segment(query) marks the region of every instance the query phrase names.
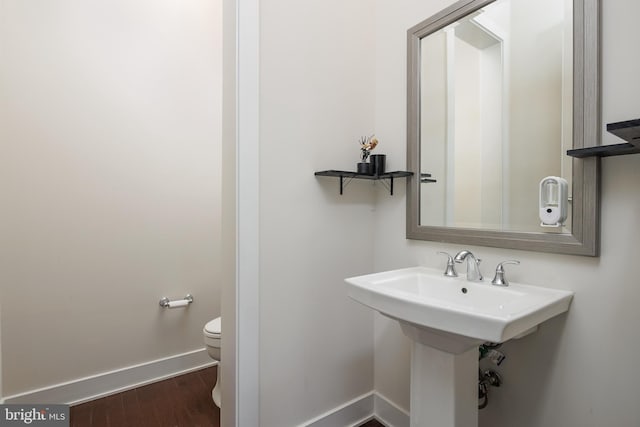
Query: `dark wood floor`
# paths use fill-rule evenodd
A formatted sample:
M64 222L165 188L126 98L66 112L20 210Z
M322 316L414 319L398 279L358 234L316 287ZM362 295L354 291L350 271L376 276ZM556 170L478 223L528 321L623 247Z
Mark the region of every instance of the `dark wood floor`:
M383 424L378 421L374 419L371 420L359 426L360 427L385 427L384 424Z
M219 408L212 403L211 390L215 383L217 368L211 367L180 376L72 407L70 411L70 427L220 427ZM359 427L385 427L376 420L370 420Z
M70 413L70 427L219 427L219 408L212 403L211 391L215 383L217 368L211 367L145 386L72 407Z

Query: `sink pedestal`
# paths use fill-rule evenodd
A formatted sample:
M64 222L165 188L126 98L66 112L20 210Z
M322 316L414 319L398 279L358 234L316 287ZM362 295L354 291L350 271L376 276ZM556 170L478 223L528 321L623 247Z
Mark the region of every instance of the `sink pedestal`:
M473 348L462 354L450 354L414 341L412 351L411 372L410 427L477 427L478 407L478 348Z
M412 340L410 406L410 427L477 427L478 419L478 346L481 341L444 332L432 330L400 321L403 332Z
M500 343L532 333L539 324L568 310L574 292L513 283L507 287L492 286L486 283L476 283L460 278L445 277L441 271L423 267L413 267L354 277L345 279L350 297L388 317L399 321L403 331L413 342L411 368L410 427L478 427L478 345L484 342Z

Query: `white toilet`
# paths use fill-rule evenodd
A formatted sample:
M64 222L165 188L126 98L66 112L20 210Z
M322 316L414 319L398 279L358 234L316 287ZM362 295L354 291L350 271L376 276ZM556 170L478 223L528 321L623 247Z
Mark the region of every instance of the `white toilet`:
M219 407L221 407L221 394L220 390L221 376L221 318L219 317L206 323L203 329L204 341L206 345L208 353L211 358L218 361L217 372L217 378L216 383L212 391L212 398L215 404Z

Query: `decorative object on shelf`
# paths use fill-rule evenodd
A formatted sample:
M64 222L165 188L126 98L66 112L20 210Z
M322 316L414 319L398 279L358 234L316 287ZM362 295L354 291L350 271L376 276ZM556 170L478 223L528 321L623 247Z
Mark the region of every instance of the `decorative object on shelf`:
M627 141L626 143L590 147L568 150L567 155L578 158L590 157L594 156L603 157L640 153L640 119L636 119L626 121L607 124L607 131Z
M380 175L385 173L386 155L382 154L374 154L370 156L371 171L373 175Z
M358 163L357 164L357 172L358 174L367 175L373 175L372 171L371 164L367 162L360 162Z
M409 177L413 175L413 172L401 171L388 172L378 175L362 174L357 172L334 170L327 170L315 172L315 176L338 177L340 180L340 195L343 195L343 189L354 179L380 180L383 185L387 186L390 192L390 195L393 195L394 178Z
M371 164L367 162L369 156L371 151L378 145L378 139L374 135L368 136L370 137L363 136L359 139L361 154L361 162L357 164L357 173L362 174L369 175L373 175L373 170Z

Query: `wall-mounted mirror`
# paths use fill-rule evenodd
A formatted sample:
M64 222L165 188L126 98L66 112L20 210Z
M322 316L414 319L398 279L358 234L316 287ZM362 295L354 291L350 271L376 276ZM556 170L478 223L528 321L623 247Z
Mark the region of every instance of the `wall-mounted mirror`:
M415 176L408 181L407 238L467 244L594 256L598 255L599 214L598 197L599 158L574 159L566 155L567 149L600 145L599 87L599 0L462 0L408 30L408 166ZM566 220L552 223L541 221L540 203L549 200L566 206ZM569 184L560 201L550 185L540 186L546 177L560 177Z

